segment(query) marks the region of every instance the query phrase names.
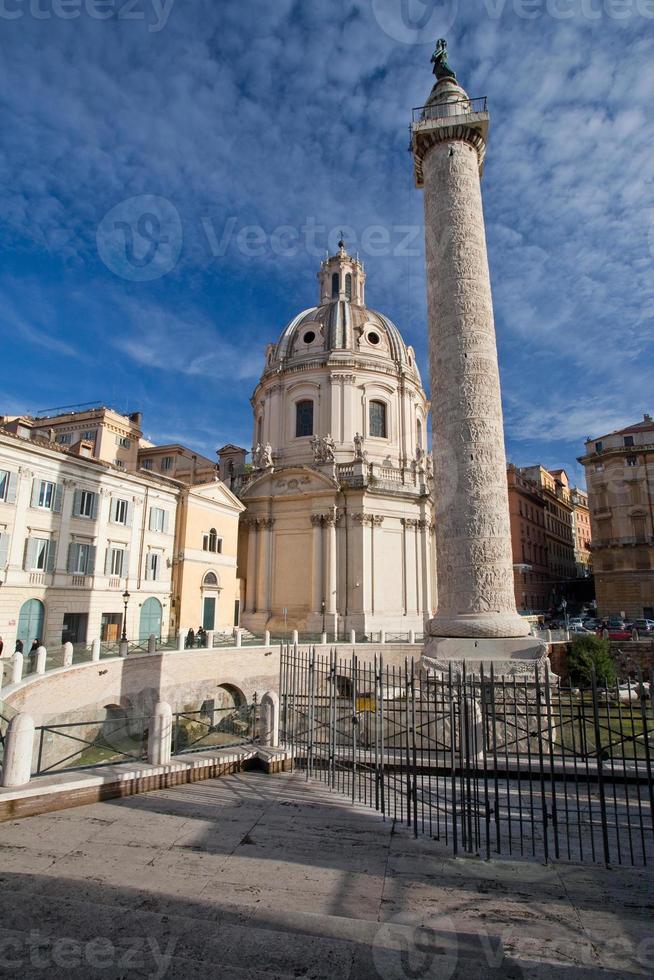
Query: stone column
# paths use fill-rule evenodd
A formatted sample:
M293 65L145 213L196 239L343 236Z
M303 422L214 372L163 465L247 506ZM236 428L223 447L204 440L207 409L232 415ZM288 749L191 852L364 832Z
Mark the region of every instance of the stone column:
M412 125L412 144L417 186L424 188L431 385L434 444L434 490L438 586L437 612L429 624L428 652L437 638L514 638L527 636L530 625L518 615L515 604L500 385L480 183L488 125L488 113L475 111L465 92L450 78L436 83L422 119Z
M325 539L325 561L326 613L331 616L335 616L337 609L336 605L337 575L336 530L337 515L333 512L324 516Z
M257 577L257 544L258 522L256 518L249 518L246 522L248 529L248 546L245 611L251 613L256 612L256 603L257 591L256 587Z
M272 531L274 524L274 518L265 518L259 522L261 529L260 536L261 539L259 552L260 558L260 599L258 603L258 610L269 613L271 609L271 568L272 546Z
M311 514L311 522L313 527L312 538L312 612L317 615L320 613L323 594L322 541L322 532L323 514Z

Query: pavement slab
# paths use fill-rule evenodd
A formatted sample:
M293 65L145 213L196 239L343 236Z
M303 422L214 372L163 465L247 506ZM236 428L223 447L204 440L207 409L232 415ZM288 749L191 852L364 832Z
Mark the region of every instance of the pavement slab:
M273 775L249 772L0 824L0 976L127 980L173 978L364 980L398 980L422 978L601 978L654 976L654 877L650 871L564 863L545 865L517 856L511 861L452 855L451 847L426 835L414 839L410 829L293 772Z

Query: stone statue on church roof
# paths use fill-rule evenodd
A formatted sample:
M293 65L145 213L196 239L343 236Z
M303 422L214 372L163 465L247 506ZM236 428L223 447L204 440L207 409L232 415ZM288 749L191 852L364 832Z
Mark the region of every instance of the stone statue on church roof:
M434 65L433 73L438 80L445 78L451 78L456 80L456 76L454 71L449 65L447 59L447 43L444 38L440 38L437 42L436 48L430 62Z

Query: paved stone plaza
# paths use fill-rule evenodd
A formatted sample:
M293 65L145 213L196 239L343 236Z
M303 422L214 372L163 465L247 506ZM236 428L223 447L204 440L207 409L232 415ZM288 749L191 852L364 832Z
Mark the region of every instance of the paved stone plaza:
M440 843L410 833L292 773L276 776L248 773L12 822L0 825L0 975L29 977L334 978L565 977L653 975L654 937L652 879L647 872L511 861L489 863L473 858L452 858Z

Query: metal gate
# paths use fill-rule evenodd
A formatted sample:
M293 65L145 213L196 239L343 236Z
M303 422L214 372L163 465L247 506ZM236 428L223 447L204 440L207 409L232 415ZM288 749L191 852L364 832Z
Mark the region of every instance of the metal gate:
M537 668L518 677L500 678L485 672L427 676L413 659L401 666L385 665L381 653L362 663L355 655L343 661L333 649L329 657L287 648L281 658L280 741L292 749L295 766L353 800L374 807L380 814L444 842L455 852L477 853L487 858L499 855L638 865L654 860L654 715L649 694L651 678L638 677L629 685L602 690L594 680L587 688L576 688Z

